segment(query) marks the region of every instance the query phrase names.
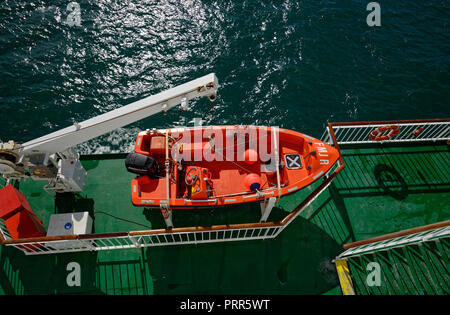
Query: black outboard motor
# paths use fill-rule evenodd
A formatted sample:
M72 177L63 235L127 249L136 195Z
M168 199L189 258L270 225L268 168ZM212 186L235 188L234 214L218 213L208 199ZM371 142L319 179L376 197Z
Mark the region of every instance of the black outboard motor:
M129 172L141 175L147 175L151 178L157 178L159 173L159 166L156 160L149 156L133 152L128 154L125 160L125 166Z

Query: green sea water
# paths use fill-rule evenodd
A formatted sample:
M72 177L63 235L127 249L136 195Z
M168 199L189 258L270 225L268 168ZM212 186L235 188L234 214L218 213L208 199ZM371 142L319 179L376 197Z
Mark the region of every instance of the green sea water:
M2 0L0 4L0 139L24 142L79 122L212 72L218 76L220 87L217 100L212 104L207 98L191 102L189 111L182 112L177 109L148 118L81 145L80 150L84 153L128 151L140 129L190 125L194 118L202 118L205 124L245 124L272 125L300 131L319 138L327 122L435 118L448 118L450 113L450 48L449 33L450 1L379 1L381 25L371 27L366 23L368 1L355 0L263 1L214 1L210 0L112 1L78 0L80 24L73 24L73 7L68 9L69 1L34 1Z

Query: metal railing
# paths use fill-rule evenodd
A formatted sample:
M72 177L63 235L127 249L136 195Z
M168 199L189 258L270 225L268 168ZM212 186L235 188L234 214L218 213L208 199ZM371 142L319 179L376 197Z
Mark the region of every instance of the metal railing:
M180 228L173 231L165 230L135 231L124 233L118 233L82 235L55 237L50 238L46 237L37 239L5 240L3 245L12 246L22 251L27 255L33 255L57 253L87 251L94 251L118 249L125 249L155 246L194 244L231 241L251 240L273 238L281 231L282 225L278 226L247 227L239 228L231 228L219 227L203 230L199 227L192 230Z
M357 122L345 123L330 123L322 135L321 140L328 143L332 143L331 132L334 132L336 142L341 145L350 144L358 144L382 142L392 142L396 143L407 142L433 141L448 140L450 137L450 119L435 119L431 120L412 120L390 121ZM383 140L371 140L369 135L379 128L387 125L387 130L377 135L387 135L394 129L390 126L398 126L398 133L394 133L389 139Z
M339 260L373 253L379 251L411 245L436 240L447 237L450 237L450 220L417 228L402 231L395 233L389 234L374 238L348 244L344 245L345 251L338 256L335 260Z

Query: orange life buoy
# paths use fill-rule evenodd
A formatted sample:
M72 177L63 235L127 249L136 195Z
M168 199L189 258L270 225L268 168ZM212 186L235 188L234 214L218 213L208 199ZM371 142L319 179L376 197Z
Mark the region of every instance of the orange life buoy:
M254 173L250 173L245 177L244 182L245 187L250 191L255 191L259 190L262 185L262 181L260 176Z
M370 140L381 141L388 140L390 139L399 133L400 129L401 128L397 125L386 125L375 129L369 134L369 138ZM380 134L388 130L392 130L387 134L383 135Z

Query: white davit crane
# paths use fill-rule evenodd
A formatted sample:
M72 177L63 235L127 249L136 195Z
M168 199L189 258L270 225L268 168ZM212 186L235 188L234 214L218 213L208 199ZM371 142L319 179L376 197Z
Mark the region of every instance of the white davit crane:
M44 179L50 182L45 188L59 192L73 192L82 191L87 173L82 166L79 160L79 154L72 148L81 143L160 112L168 110L181 103L182 108L187 108L188 101L192 99L205 96L214 102L218 85L218 80L214 72L207 75L111 111L60 130L19 145L13 141L5 142L0 142L0 172L6 180L25 178L29 177L38 180Z

